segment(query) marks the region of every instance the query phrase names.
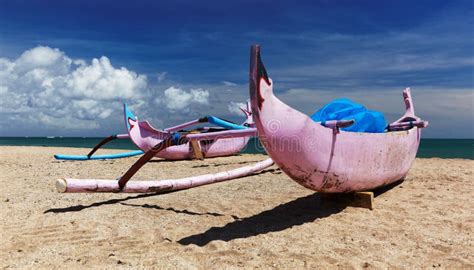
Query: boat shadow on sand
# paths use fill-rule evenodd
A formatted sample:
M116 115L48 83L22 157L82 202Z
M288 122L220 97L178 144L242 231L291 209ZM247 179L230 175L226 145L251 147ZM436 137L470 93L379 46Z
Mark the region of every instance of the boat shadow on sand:
M346 208L349 204L343 200L332 203L323 203L322 198L320 193L316 193L293 200L247 218L239 219L229 223L222 227L214 227L202 233L186 237L176 241L183 245L187 245L194 244L200 246L205 246L210 242L215 240L228 241L241 238L245 238L273 232L283 231L283 230L319 219L325 218L340 212ZM403 182L402 180L374 191L375 198Z
M255 236L272 232L276 232L331 216L344 210L349 204L343 200L335 203L323 203L323 199L320 193L314 193L307 196L295 199L249 217L241 218L232 215L233 221L221 227L213 227L204 232L186 237L177 241L179 244L186 245L194 244L200 246L204 246L211 242L216 240L227 241ZM181 210L173 208L165 208L157 205L143 204L135 204L125 203L125 201L155 196L164 194L143 194L98 202L87 205L79 205L62 208L53 208L45 211L44 213L56 213L77 212L85 209L120 203L122 205L132 207L140 207L165 211L172 211L176 213L195 215L226 216L225 214L210 212L200 213L187 210ZM403 179L390 185L374 190L375 197L379 196L389 190L401 184ZM273 170L259 172L262 173L275 173Z
M271 209L246 218L238 219L229 223L222 227L213 227L205 232L183 238L177 241L179 244L186 245L194 244L200 246L205 246L210 242L215 240L228 241L241 238L246 238L272 232L282 231L289 228L330 216L343 210L347 206L341 205L321 206L321 197L319 193L315 193L310 195L293 200L277 206Z
M172 211L179 214L198 215L223 216L225 216L225 214L216 213L212 212L207 212L203 213L195 212L184 209L185 210L176 209L172 207L165 208L157 205L143 204L140 205L138 204L125 203L126 201L144 198L167 194L172 192L164 192L162 193L153 193L141 194L133 196L129 196L124 198L112 199L101 201L86 205L81 204L67 207L57 208L52 208L47 210L42 213L44 214L53 213L57 214L62 213L74 212L78 212L86 209L98 207L106 205L120 204L125 206L140 207L159 210L168 211Z

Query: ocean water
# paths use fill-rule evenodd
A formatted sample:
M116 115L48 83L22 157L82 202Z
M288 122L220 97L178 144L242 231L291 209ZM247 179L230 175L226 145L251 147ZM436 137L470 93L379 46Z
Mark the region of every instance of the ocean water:
M430 157L449 158L455 158L474 159L474 139L422 139L418 152L417 157L426 158ZM35 146L58 147L68 147L91 148L103 139L102 138L66 137L60 138L62 137L47 138L43 137L0 137L0 146ZM103 148L116 149L129 149L137 150L136 146L129 140L115 140L105 145ZM258 139L252 138L242 153L265 153L263 148Z

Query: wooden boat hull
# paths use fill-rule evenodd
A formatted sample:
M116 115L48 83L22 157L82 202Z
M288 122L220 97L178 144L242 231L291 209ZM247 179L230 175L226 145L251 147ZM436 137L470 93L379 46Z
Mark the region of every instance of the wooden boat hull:
M125 121L127 130L131 140L138 148L146 152L162 141L170 136L170 133L153 128L147 121L138 121L138 118L129 110L127 106L124 106ZM251 136L244 136L246 137L232 138L218 139L210 141L199 141L200 147L204 158L233 155L241 151L247 144ZM194 159L194 153L189 142L185 144L179 145L169 147L157 153L156 157L172 160Z
M251 106L259 137L268 154L281 169L291 178L303 186L313 190L330 193L349 192L369 190L392 183L405 177L415 159L421 136L421 129L414 127L409 130L383 133L375 133L337 132L311 120L308 116L290 107L273 95L273 82L268 77L261 61L258 46L253 46L251 54L250 89Z

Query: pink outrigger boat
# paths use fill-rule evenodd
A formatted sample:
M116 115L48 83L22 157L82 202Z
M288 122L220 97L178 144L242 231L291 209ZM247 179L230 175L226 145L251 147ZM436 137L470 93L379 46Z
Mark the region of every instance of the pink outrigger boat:
M405 177L416 156L421 136L421 128L427 127L428 123L415 116L414 108L409 87L402 92L407 110L401 118L389 125L388 132L380 133L366 133L341 131L338 127L330 128L314 121L309 117L285 104L273 94L273 82L268 76L260 56L260 48L257 44L251 48L250 79L250 92L251 106L259 136L268 154L279 167L291 178L303 186L316 191L328 193L340 193L371 190L392 183ZM352 123L343 123L344 127Z
M246 129L254 126L252 115L250 108L250 104L248 101L247 108L240 108L245 115L246 119L240 126L227 120L224 120L214 116L207 116L175 126L166 128L162 130L152 127L148 121L139 121L126 104L124 104L124 120L128 134L119 134L110 136L104 139L100 142L86 155L66 155L58 154L53 156L59 160L85 160L112 159L128 157L142 154L148 151L154 146L177 132L184 132L207 133L229 129ZM179 145L171 146L157 153L155 157L171 160L181 160L197 158L208 158L234 155L242 150L247 144L251 136L245 136L241 137L197 141L192 144L188 143ZM116 139L130 139L140 150L114 154L94 155L99 148ZM188 131L182 130L204 123L212 123L217 127L203 127ZM195 157L198 151L200 157Z
M354 120L339 120L327 121L324 125L314 121L304 114L288 106L273 95L273 82L268 76L260 57L260 46L254 45L251 49L249 90L253 117L256 127L238 130L229 130L198 134L185 134L179 137L169 135L148 143L147 148L151 147L124 175L117 180L91 179L59 179L56 184L57 190L63 192L160 192L184 189L235 179L253 174L275 164L291 178L306 188L325 193L342 193L371 190L405 178L416 156L421 136L421 128L427 127L428 123L415 115L409 88L404 90L403 95L406 107L405 115L388 126L386 133L370 133L346 132L339 129L352 125ZM252 165L224 172L170 180L134 181L128 182L133 175L154 156L170 147L182 145L197 140L208 140L245 137L258 134L270 158ZM148 138L145 133L139 137ZM144 128L147 132L152 129Z
M253 121L249 105L247 109L241 108L246 116L246 121L241 125L236 125L227 121L215 117L209 116L205 117L188 122L172 127L161 130L152 127L148 121L139 121L137 117L124 105L125 122L129 137L136 146L146 152L153 148L156 145L160 143L182 129L202 123L211 122L225 127L239 129L245 129L253 126ZM243 137L226 138L210 140L201 140L197 141L197 145L204 158L227 156L236 154L246 146L251 136L241 136ZM183 144L168 147L159 152L154 156L170 160L177 160L192 159L196 157L191 144L188 142ZM222 130L215 128L209 128L207 127L200 130L200 132L209 133Z

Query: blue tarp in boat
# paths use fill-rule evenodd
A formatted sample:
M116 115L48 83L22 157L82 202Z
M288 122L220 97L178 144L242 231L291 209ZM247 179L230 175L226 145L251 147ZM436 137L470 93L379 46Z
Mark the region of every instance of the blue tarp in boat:
M376 133L383 133L387 125L387 123L382 113L375 111L369 110L363 106L346 98L340 98L342 99L337 99L329 103L319 110L314 113L310 118L316 122L322 122L323 126L325 121L334 120L349 120L354 119L355 123L348 127L341 129L345 131Z

